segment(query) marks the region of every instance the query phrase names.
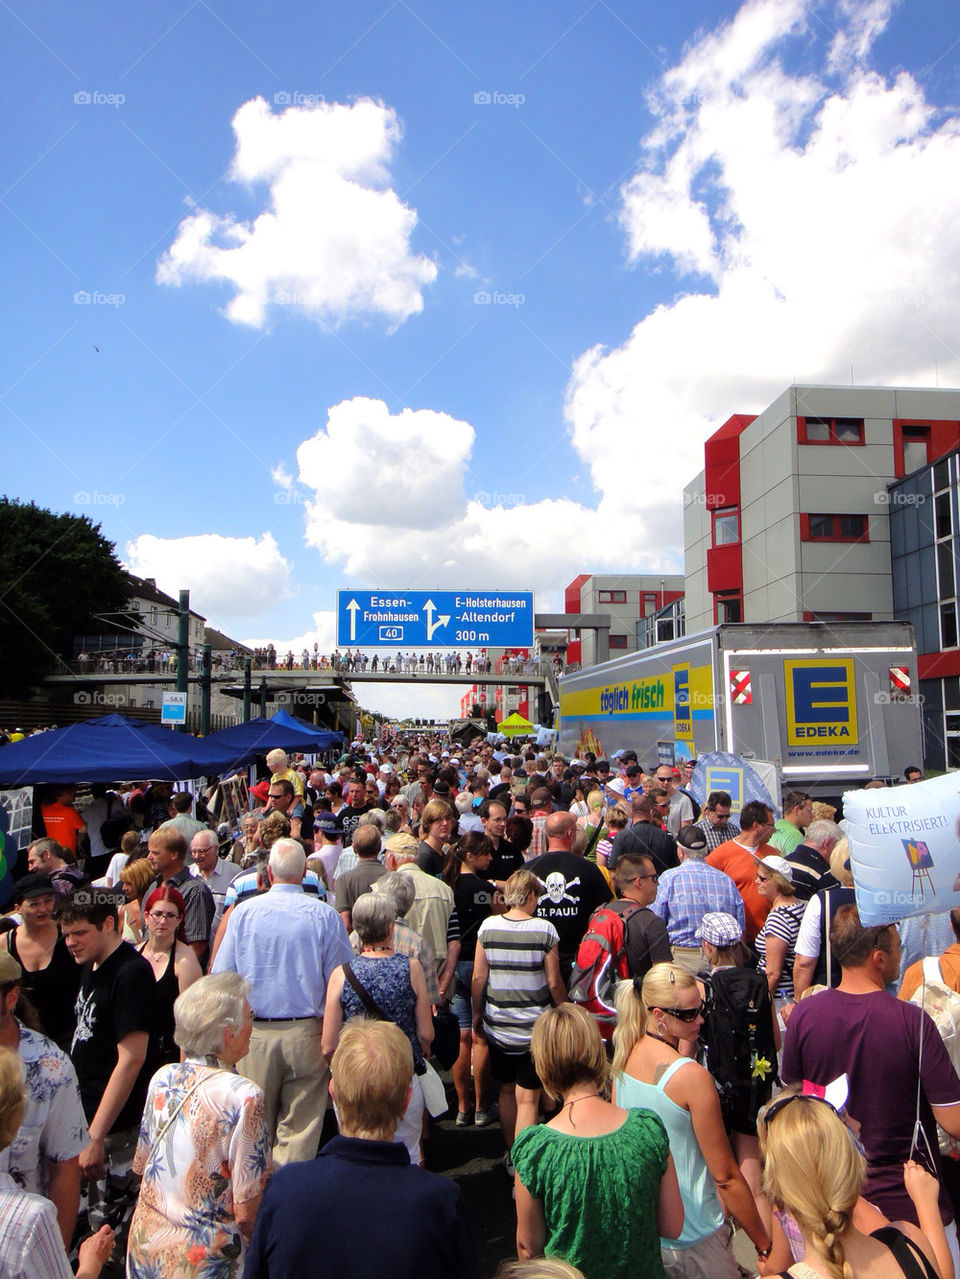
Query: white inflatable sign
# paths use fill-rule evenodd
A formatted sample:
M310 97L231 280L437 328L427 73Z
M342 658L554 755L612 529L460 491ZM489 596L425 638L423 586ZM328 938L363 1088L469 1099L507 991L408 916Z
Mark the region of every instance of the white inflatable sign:
M960 905L960 773L951 773L919 783L845 793L843 801L859 915L865 926L893 923L912 915L945 911Z

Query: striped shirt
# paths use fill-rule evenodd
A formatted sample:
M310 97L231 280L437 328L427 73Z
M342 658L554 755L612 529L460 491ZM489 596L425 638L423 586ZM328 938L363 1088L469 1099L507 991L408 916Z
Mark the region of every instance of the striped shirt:
M767 939L773 935L785 943L786 951L775 994L775 998L792 999L794 994L793 977L793 967L795 956L795 948L801 921L806 908L806 902L796 901L787 905L778 906L771 910L755 942L755 948L760 959L759 971L766 973L766 961Z
M512 920L502 916L491 916L481 924L476 941L483 947L489 965L489 975L484 1012L484 1029L489 1038L504 1051L521 1052L529 1050L532 1028L540 1014L553 1003L546 979L545 956L559 944L559 933L550 921L534 917Z
M0 1236L0 1274L6 1279L72 1279L72 1271L68 1265L53 1203L46 1198L21 1191L7 1173L0 1175L0 1221L4 1222Z

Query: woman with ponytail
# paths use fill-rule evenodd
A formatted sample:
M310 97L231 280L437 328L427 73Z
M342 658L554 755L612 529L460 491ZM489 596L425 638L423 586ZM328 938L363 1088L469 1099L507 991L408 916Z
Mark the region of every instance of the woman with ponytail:
M758 1120L763 1187L779 1218L785 1213L793 1251L804 1257L779 1273L792 1279L944 1279L953 1272L944 1236L936 1253L924 1233L908 1222L897 1222L865 1234L853 1224L865 1176L865 1159L852 1132L828 1100L793 1088L780 1094L760 1112ZM904 1166L904 1181L917 1209L922 1228L930 1235L943 1235L937 1203L939 1182L913 1161ZM761 1274L776 1273L763 1266Z
M636 979L620 982L617 994L617 1023L614 1033L614 1101L622 1107L654 1110L667 1128L684 1207L684 1228L678 1239L661 1238L661 1256L668 1279L737 1279L739 1268L730 1247L731 1233L725 1222L725 1213L738 1221L754 1244L761 1259L770 1256L771 1240L735 1159L723 1125L716 1086L706 1070L678 1050L679 1041L694 1034L702 1022L701 990L694 976L678 965L662 963L652 966L641 983Z

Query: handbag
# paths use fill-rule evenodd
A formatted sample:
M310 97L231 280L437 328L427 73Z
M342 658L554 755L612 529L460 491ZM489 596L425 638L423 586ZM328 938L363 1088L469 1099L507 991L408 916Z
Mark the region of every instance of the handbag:
M439 1006L433 1016L434 1036L431 1048L432 1056L443 1069L450 1070L460 1054L460 1029L458 1019L448 1006Z
M425 1071L419 1078L425 1104L429 1114L434 1118L439 1118L447 1113L449 1106L443 1082L428 1059L425 1063Z

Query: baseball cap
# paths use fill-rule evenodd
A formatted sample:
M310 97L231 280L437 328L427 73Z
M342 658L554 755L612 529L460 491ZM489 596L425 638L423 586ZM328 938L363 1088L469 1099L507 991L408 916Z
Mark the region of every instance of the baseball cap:
M677 843L689 850L698 851L707 847L707 841L705 833L693 824L681 828L677 836Z
M54 895L54 889L50 878L40 873L30 872L17 881L14 886L13 899L17 902L41 896Z
M19 982L22 978L22 967L9 952L0 950L0 984Z
M754 858L762 865L771 872L779 874L789 882L793 884L793 869L788 861L782 857L777 855L768 855L762 858L753 853Z
M386 851L396 854L412 854L416 856L419 850L419 841L413 836L406 833L397 833L390 837L385 844Z
M710 912L703 916L700 927L696 931L697 938L713 946L722 947L733 945L740 941L742 937L742 929L736 918L725 912Z
M393 766L389 762L385 762L380 764L379 769L380 772L389 775L393 773Z

